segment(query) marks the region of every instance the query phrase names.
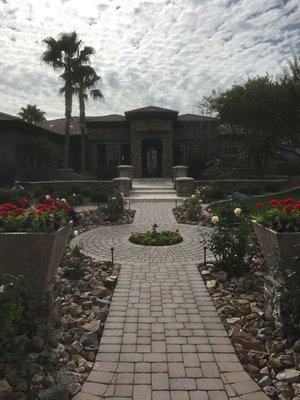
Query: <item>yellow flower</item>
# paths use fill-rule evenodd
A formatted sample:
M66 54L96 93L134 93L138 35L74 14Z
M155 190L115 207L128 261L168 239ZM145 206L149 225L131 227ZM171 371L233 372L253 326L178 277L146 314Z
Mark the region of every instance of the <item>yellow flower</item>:
M241 208L237 208L234 210L234 213L236 216L240 216L242 212L242 209Z
M216 224L219 223L219 217L217 216L213 216L211 220L212 222L212 223Z
M62 203L66 203L66 199L65 198L61 198L60 200Z
M50 195L46 195L45 197L47 200L51 199L51 196Z

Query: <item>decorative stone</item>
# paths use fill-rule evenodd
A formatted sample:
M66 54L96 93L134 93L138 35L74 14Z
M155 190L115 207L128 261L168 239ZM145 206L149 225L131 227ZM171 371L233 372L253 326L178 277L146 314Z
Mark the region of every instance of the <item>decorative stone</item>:
M276 379L277 379L280 381L286 381L291 383L295 383L300 382L300 371L293 369L285 369L284 371L280 372L276 375Z
M4 400L8 398L12 393L12 388L9 383L8 383L6 379L2 379L1 381L0 379L0 400Z
M85 333L80 337L80 341L82 345L86 348L97 348L98 346L98 341L97 334L94 332L88 332L86 333Z
M96 320L92 321L88 323L87 323L82 326L84 330L92 332L96 332L99 331L101 323L101 321L99 320Z
M49 388L41 391L38 395L38 399L41 400L69 400L70 397L68 391L64 388L57 386L53 386Z

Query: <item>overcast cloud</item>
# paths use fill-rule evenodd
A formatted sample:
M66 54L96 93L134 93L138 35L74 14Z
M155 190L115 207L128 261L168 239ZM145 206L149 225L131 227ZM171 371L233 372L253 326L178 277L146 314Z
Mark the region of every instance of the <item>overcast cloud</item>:
M0 111L15 114L28 103L34 104L46 111L48 119L64 116L64 101L57 93L61 83L58 79L58 74L40 62L40 56L43 51L42 40L48 36L57 36L60 32L76 30L85 44L93 46L97 51L92 64L103 79L102 88L106 102L88 102L87 115L100 115L112 113L122 113L129 109L151 105L173 108L182 112L195 112L194 104L213 89L225 88L247 77L267 72L274 76L294 52L300 54L300 15L299 0L107 0L0 0ZM78 113L75 99L74 115Z

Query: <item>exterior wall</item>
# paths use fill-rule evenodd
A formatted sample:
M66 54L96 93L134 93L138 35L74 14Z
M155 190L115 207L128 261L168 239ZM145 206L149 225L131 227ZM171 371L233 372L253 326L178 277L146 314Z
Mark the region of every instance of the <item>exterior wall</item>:
M131 155L133 170L133 177L137 178L142 176L142 143L144 139L159 139L162 144L162 177L172 177L173 155L173 120L157 119L140 119L131 121Z

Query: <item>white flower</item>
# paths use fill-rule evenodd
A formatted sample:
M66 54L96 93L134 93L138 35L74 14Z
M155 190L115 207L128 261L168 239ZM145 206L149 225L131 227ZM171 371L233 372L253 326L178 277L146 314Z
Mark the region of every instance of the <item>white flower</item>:
M211 220L212 222L212 223L216 224L219 223L219 217L217 216L213 216Z
M191 195L191 199L194 199L195 197L195 195Z
M78 230L74 230L73 234L74 232L74 236L78 236L79 233Z
M46 195L45 197L48 201L49 200L51 199L50 195Z
M76 197L76 193L73 193L73 196Z
M201 205L202 201L200 198L198 201Z
M60 200L62 203L66 203L66 199L65 198L61 198Z
M120 193L122 197L124 197L124 193L122 192Z
M234 210L234 213L236 216L240 216L242 212L242 209L241 208L237 208Z

